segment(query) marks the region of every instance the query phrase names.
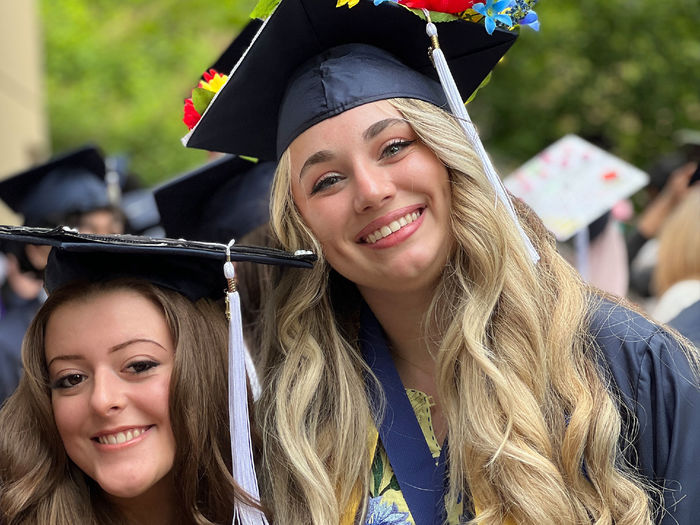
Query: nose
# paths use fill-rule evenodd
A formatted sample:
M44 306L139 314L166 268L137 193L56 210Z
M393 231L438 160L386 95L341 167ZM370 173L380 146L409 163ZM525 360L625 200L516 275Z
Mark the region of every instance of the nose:
M92 388L90 400L91 407L98 415L109 415L113 413L117 413L123 409L126 403L126 397L124 389L123 381L112 372L108 370L95 370L92 380Z
M356 212L361 213L380 206L395 195L396 191L396 187L390 174L387 169L375 165L358 163L354 167L353 171L355 187L354 205Z

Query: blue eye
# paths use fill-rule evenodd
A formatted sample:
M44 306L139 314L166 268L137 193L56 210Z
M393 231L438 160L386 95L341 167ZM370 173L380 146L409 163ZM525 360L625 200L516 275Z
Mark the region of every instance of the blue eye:
M401 151L415 142L415 140L398 140L388 145L381 153L380 158L389 158L394 156L401 152Z
M86 375L73 373L61 377L54 381L50 388L55 389L68 389L76 386L83 382L86 378Z
M340 175L336 174L330 174L323 177L316 182L313 187L311 191L311 195L315 194L330 187L343 179Z
M140 361L134 362L130 364L125 368L131 369L134 374L140 374L158 366L159 366L159 363L152 361L147 360L145 361Z

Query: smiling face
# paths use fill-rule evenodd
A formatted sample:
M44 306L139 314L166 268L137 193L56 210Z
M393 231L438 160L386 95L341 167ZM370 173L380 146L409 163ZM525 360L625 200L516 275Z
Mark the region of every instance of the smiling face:
M335 270L357 285L363 295L372 292L408 292L431 289L441 273L452 245L449 226L450 186L447 169L429 148L420 141L412 128L386 100L357 107L313 126L294 140L289 148L291 165L291 184L294 201L304 221L322 245L326 259Z
M169 419L169 384L175 356L174 342L164 316L159 307L139 293L125 289L117 289L92 295L85 299L71 300L57 307L50 316L45 329L45 355L51 388L51 401L56 425L68 455L83 472L97 482L105 492L116 498L134 498L158 491L171 482L168 476L175 458L175 440Z

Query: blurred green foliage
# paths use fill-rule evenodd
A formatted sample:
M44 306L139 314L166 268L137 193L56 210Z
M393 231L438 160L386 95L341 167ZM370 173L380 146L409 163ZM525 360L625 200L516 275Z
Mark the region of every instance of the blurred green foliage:
M696 0L674 0L672 7L656 0L543 0L536 6L543 27L539 33L524 27L521 37L494 73L491 82L468 107L504 174L564 134L603 135L613 144L612 151L643 168L659 154L672 148L672 132L682 128L700 128L700 3ZM189 96L202 71L216 59L246 20L256 0L222 0L196 3L173 0L40 0L45 31L47 82L52 141L55 152L92 140L109 152L130 154L133 170L149 183L164 180L205 161L205 153L183 148L178 139L188 131L181 121L183 99Z
M131 159L131 169L149 185L168 178L206 161L206 152L183 148L179 140L188 130L182 122L183 102L208 66L212 64L247 20L256 1L222 0L207 2L183 2L178 0L40 0L45 39L48 103L52 145L54 153L88 142L98 143L108 154L126 153Z
M491 83L481 91L469 107L489 150L497 155L503 175L566 133L574 133L584 136L604 137L611 145L611 151L644 169L661 154L674 150L673 133L682 128L700 128L700 3L696 0L675 0L671 4L655 0L542 0L536 7L542 26L539 33L523 27L519 39L493 74Z

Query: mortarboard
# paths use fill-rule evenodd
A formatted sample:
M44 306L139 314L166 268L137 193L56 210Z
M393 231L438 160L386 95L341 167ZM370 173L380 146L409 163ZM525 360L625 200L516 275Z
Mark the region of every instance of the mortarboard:
M464 106L464 98L474 93L515 40L517 34L502 28L537 20L530 8L534 1L511 2L507 0L462 3L463 15L472 20L484 20L484 25L453 16L440 25L440 43L428 10L422 9L427 24L411 10L394 2L362 0L334 2L330 0L282 0L263 24L246 51L223 82L219 78L207 98L211 101L203 105L200 100L196 118L187 120L190 131L182 140L185 146L230 153L250 155L265 160L277 159L297 136L317 123L363 104L398 97L421 99L451 111L463 129L466 137L481 160L486 177L516 225L533 262L540 258L520 225L515 210Z
M244 346L241 325L239 297L234 284L234 268L231 261L245 261L305 268L311 267L315 258L309 251L292 254L271 248L167 239L156 239L126 235L102 235L80 234L68 228L37 228L0 226L0 238L17 242L52 246L46 270L45 285L49 293L67 284L86 281L99 282L126 277L144 279L158 286L177 291L193 301L203 298L218 299L226 295L229 321L229 421L232 444L233 478L253 498L259 498L252 453L249 424ZM265 522L264 516L257 510L248 508L237 502L234 514L244 522L252 518Z
M646 185L649 179L648 175L634 166L575 135L567 135L549 146L506 178L504 182L509 191L532 207L547 227L559 241L566 241L579 231L593 223L611 209L618 202L628 197Z
M156 188L154 193L162 224L168 237L180 237L208 241L225 242L232 238L239 239L257 227L269 221L269 195L275 167L273 162L256 163L237 156L225 156L198 168Z
M256 19L252 19L246 25L231 42L227 48L210 68L221 73L227 73L231 70L250 44L262 25L262 20Z
M29 244L50 245L52 249L45 275L45 284L48 294L66 284L76 281L103 281L126 277L139 278L181 293L194 301L204 297L215 299L223 298L227 283L222 270L228 255L232 261L239 261L307 268L311 267L315 257L308 253L294 255L274 248L234 245L227 250L226 244L170 239L157 239L128 235L108 235L80 234L68 228L40 228L0 226L0 239Z
M97 148L92 146L85 146L78 149L53 158L46 163L29 169L0 181L0 198L16 212L22 214L26 225L56 225L67 215L73 213L84 213L110 205L105 179L105 165L103 157Z
M424 21L402 6L386 3L374 6L372 2L363 0L351 9L339 8L331 0L283 0L271 16L267 19L242 58L234 67L226 83L217 94L198 124L184 140L187 146L217 151L249 155L264 159L276 159L297 133L325 118L367 102L396 97L419 98L446 106L446 99L437 83L437 74L428 55ZM489 36L482 25L460 20L440 24L441 44L452 66L456 82L463 96L472 94L515 40L516 33L498 30ZM314 72L331 77L333 82L328 101L319 101L317 89L308 99L294 98L293 114L281 115L286 92L292 80ZM371 67L357 67L357 63L334 61L334 57L351 55L352 48L329 55L331 72L322 63L309 61L334 48L348 44L362 44L357 60ZM300 72L299 68L306 63L308 67Z

